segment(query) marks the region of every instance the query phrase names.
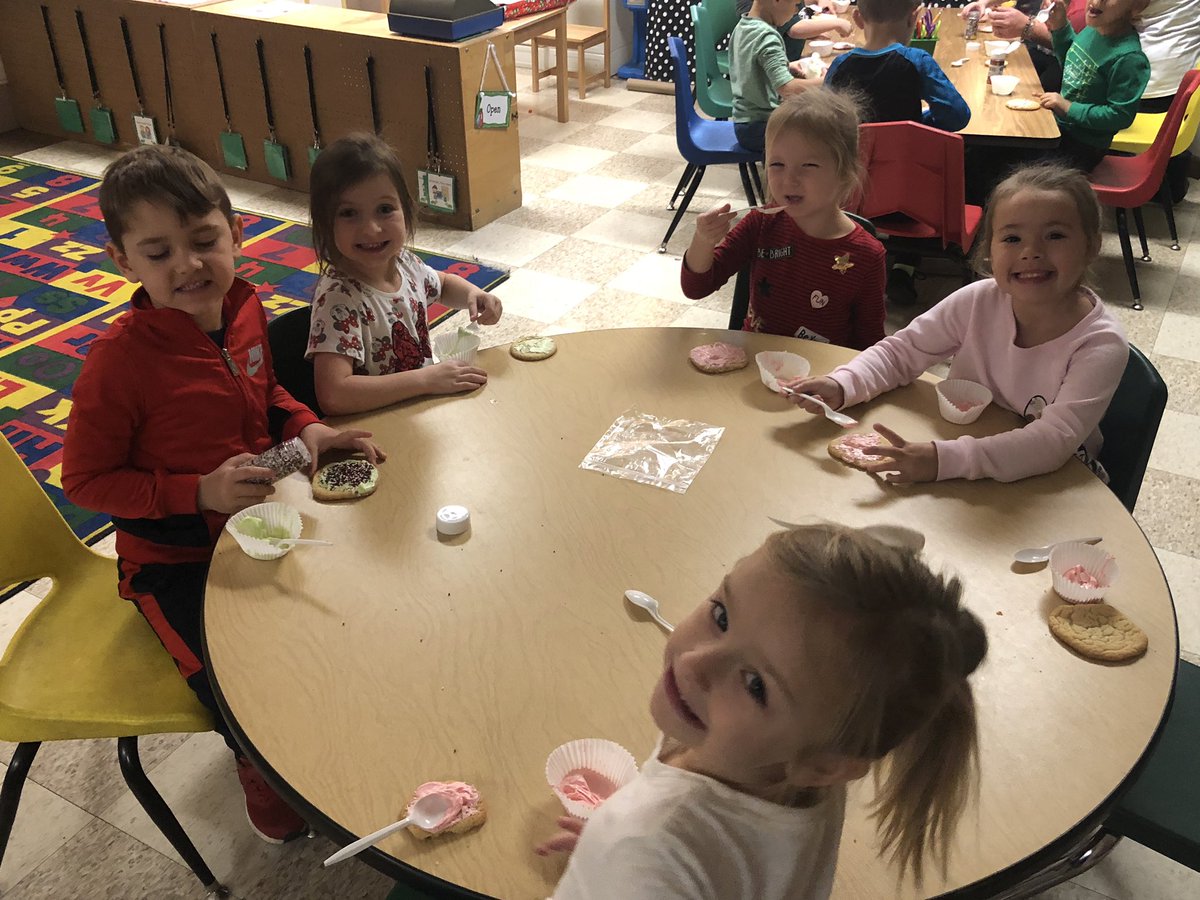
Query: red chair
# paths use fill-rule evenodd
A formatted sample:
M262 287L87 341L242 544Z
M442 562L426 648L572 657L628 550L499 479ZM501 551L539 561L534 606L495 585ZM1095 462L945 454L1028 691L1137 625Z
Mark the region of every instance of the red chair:
M957 135L910 121L866 124L860 126L860 158L866 171L866 182L863 193L850 208L874 223L890 252L940 256L957 260L962 265L964 285L974 278L967 257L981 222L983 209L965 203L963 138Z
M1090 179L1100 203L1114 208L1124 261L1132 292L1132 309L1143 310L1128 227L1126 212L1131 209L1139 235L1143 261L1151 261L1140 207L1150 201L1159 191L1189 100L1200 85L1200 70L1193 69L1186 73L1154 141L1144 153L1131 157L1107 155L1091 173ZM1164 207L1174 233L1173 211L1169 205Z

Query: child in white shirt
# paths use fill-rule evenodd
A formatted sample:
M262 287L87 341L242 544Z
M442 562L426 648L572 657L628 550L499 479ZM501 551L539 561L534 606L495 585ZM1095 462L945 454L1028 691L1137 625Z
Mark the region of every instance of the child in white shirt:
M554 893L555 900L620 897L625 900L824 900L831 891L844 812L845 785L886 759L876 800L882 846L919 879L926 857L944 864L946 848L976 773L976 719L969 677L986 654L986 638L980 620L960 605L961 584L933 574L913 549L886 543L870 531L822 524L773 534L756 552L738 562L710 598L679 624L665 645L663 673L650 698L651 714L664 735L637 777L606 800L586 824L568 817L558 820L564 830L537 848L537 852L573 851L570 862Z
M1099 205L1085 175L1059 165L1038 165L1013 172L993 193L976 249L976 267L991 277L958 290L898 333L886 338L826 376L801 378L787 385L796 391L818 395L836 409L861 403L914 380L930 366L953 356L949 378L973 380L991 389L996 402L1027 420L1023 427L989 437L921 442L907 441L880 423L874 428L891 442L870 453L883 458L867 468L895 482L990 478L1007 482L1056 470L1075 454L1107 481L1097 458L1102 442L1098 427L1125 370L1129 346L1120 324L1092 290L1082 284L1087 267L1098 255L1101 241ZM809 401L792 398L811 412L821 411Z

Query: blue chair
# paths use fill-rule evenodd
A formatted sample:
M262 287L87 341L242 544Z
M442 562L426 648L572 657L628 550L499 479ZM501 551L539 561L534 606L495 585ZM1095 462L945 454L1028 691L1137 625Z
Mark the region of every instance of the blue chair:
M1133 512L1167 400L1168 392L1166 384L1154 366L1140 350L1131 345L1127 367L1100 426L1104 442L1098 459L1110 476L1109 486L1129 512Z
M681 38L673 36L668 39L670 52L674 63L676 130L677 146L687 166L671 200L670 209L681 191L686 188L682 203L677 209L659 249L659 253L665 253L667 245L701 181L707 165L737 164L749 206L757 206L762 192L756 165L763 155L745 149L738 143L732 122L707 120L700 117L695 110L685 46Z

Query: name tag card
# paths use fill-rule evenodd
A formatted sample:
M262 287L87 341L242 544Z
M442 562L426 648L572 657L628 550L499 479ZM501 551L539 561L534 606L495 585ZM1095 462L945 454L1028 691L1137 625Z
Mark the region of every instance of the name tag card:
M515 95L510 89L493 43L488 42L477 100L475 123L475 129L507 129L511 122L511 100ZM500 78L504 91L490 91L484 89L487 73L493 61Z

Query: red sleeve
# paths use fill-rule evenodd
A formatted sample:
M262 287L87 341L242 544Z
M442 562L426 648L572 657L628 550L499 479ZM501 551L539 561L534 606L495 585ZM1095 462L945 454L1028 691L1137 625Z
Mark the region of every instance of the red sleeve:
M853 320L852 349L865 350L885 337L884 325L886 317L886 254L881 244L864 230L862 234L863 249L869 254L870 266L864 267L862 285L854 307Z
M706 273L695 273L688 268L685 254L681 267L681 284L684 295L691 299L700 299L711 294L725 284L729 279L754 258L754 251L759 245L760 224L765 217L761 213L751 212L738 222L715 249L713 265Z
M133 446L142 414L138 378L143 376L123 358L120 347L111 342L95 342L73 388L72 405L63 451L62 485L67 499L83 508L125 518L163 518L170 515L198 513L197 494L200 473L175 473L136 469L132 463Z

